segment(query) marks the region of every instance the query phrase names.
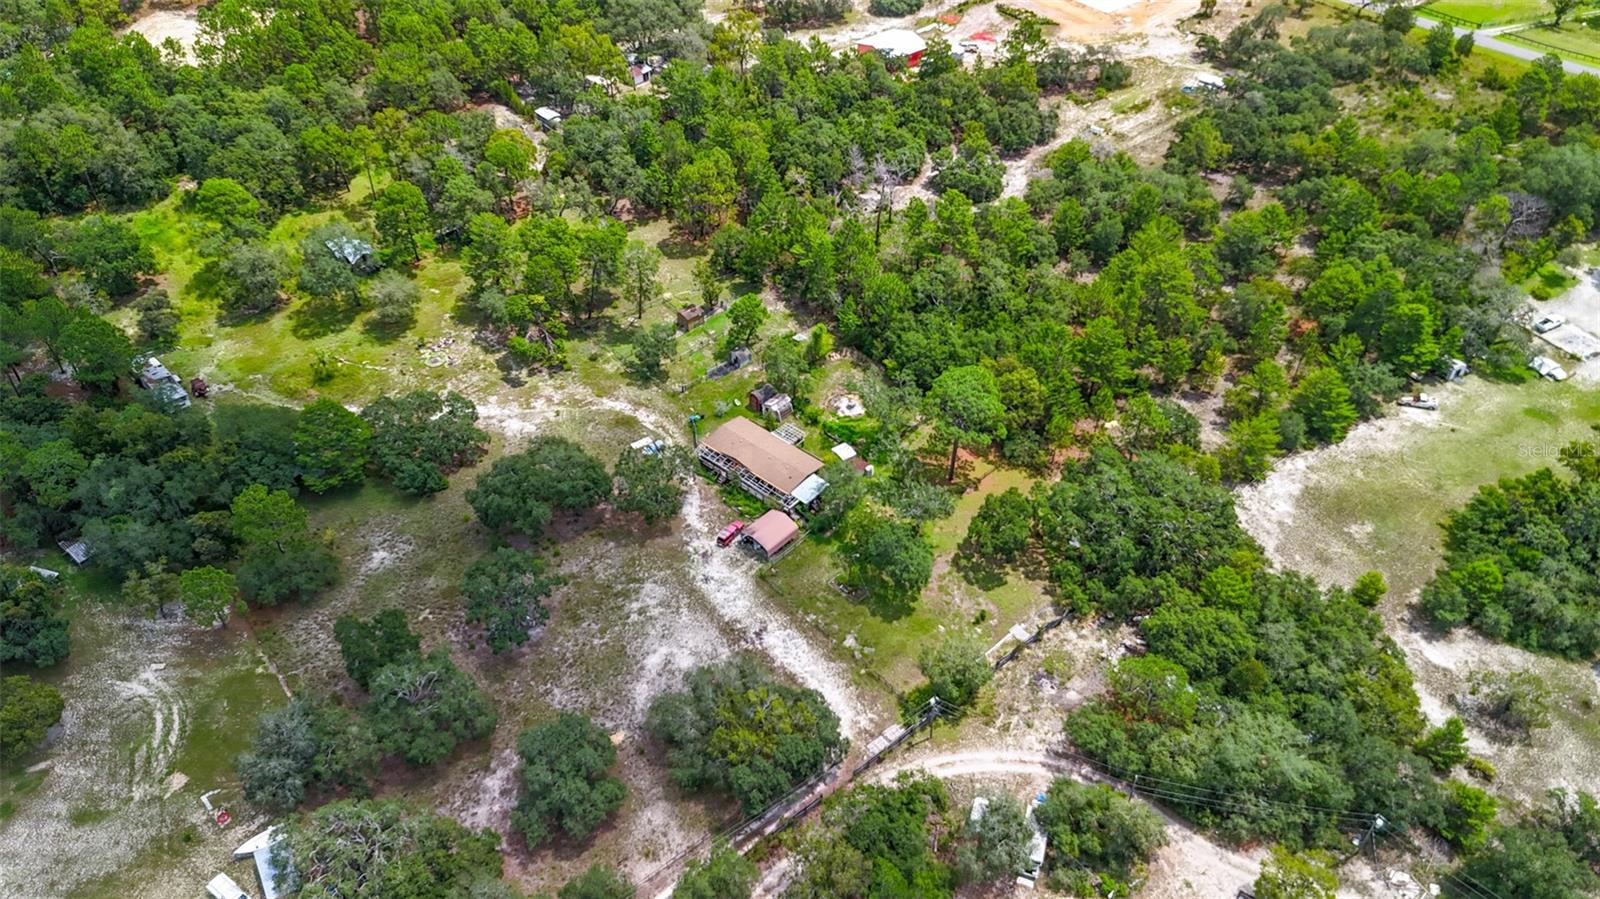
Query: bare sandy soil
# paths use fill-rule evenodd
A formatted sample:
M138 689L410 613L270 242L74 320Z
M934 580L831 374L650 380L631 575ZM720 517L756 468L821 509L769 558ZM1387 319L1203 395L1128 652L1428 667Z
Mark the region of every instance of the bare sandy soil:
M154 9L142 15L127 26L124 31L143 35L158 50L167 39L174 39L182 47L185 60L191 62L195 61L194 48L200 29L195 9Z
M1529 304L1539 315L1558 314L1569 322L1563 328L1575 326L1600 338L1600 265L1575 272L1579 280L1578 284L1561 295L1550 300ZM1580 363L1570 357L1561 358L1563 365L1576 382L1588 384L1600 384L1600 355ZM1541 352L1549 352L1549 347L1537 337L1533 345Z

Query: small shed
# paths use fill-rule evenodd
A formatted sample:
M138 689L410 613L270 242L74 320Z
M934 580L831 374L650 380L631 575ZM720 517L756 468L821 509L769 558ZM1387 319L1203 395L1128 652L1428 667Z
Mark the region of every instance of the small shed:
M856 450L848 442L842 442L832 447L831 450L836 457L842 461L848 461L858 456Z
M800 529L793 519L781 511L774 509L766 512L742 531L741 539L758 552L768 561L774 560L800 536Z
M686 332L702 323L705 318L705 311L703 307L697 306L691 306L679 310L677 314L677 325L679 329Z
M793 413L792 397L788 394L778 393L763 403L761 411L764 414L780 420Z
M654 67L647 63L641 63L630 66L630 74L632 81L635 86L640 86L650 81L651 78L655 71Z
M82 566L95 552L82 538L71 541L58 541L59 548L76 564Z
M540 106L534 110L534 115L538 124L543 130L552 131L560 127L562 120L561 112L547 106Z
M598 89L604 94L608 96L614 95L616 91L616 85L611 79L597 75L590 74L584 76L585 82L590 86Z
M252 858L254 862L265 899L277 899L281 894L278 882L280 878L279 872L273 860L273 848L281 839L278 826L274 825L255 835L234 850L234 859Z
M747 407L751 412L759 414L764 413L767 402L780 395L775 387L770 384L761 384L750 391L747 396Z
M250 899L249 895L228 875L219 873L210 880L205 887L207 895L213 899Z
M351 236L338 236L323 242L331 254L353 268L363 271L373 268L375 249L371 243Z
M731 350L728 362L736 369L749 364L752 360L752 351L747 347L739 347Z

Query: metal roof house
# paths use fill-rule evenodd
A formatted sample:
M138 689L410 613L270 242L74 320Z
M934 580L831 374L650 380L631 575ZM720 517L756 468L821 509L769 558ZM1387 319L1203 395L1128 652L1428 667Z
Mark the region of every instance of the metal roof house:
M773 561L797 540L801 533L798 525L788 514L775 509L766 512L749 525L744 528L740 536L743 541L761 554L766 561Z
M775 436L750 418L736 417L724 423L702 440L696 450L696 455L702 463L720 475L723 480L733 478L749 493L774 503L787 512L799 506L808 507L826 488L827 482L816 474L824 466L821 460Z

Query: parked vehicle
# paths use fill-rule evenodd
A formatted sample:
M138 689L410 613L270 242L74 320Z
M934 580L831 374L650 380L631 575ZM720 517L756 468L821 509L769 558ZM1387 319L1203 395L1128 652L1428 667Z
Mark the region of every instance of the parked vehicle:
M729 545L737 538L744 528L744 523L740 520L735 520L724 527L717 537L716 543L720 547L725 547Z
M1435 411L1440 408L1438 401L1428 393L1416 393L1411 395L1399 397L1398 405L1407 407Z
M1551 358L1544 356L1538 356L1529 362L1529 368L1541 376L1554 381L1565 381L1568 377L1568 373L1557 363Z
M1566 323L1562 316L1552 314L1543 316L1535 320L1532 325L1533 331L1537 334L1543 334L1552 331Z

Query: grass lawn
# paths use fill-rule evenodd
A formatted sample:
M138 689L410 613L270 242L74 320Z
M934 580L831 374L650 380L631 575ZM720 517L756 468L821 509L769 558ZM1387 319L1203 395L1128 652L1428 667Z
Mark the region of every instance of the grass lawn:
M1439 0L1420 9L1419 13L1424 16L1435 13L1452 16L1480 25L1493 25L1535 20L1551 13L1547 0Z
M179 347L161 354L168 365L185 377L200 375L219 387L274 402L297 402L324 395L343 402L362 403L395 389L441 388L468 372L486 377L494 374L493 360L471 343L471 332L451 316L467 285L465 273L452 255L429 255L409 273L419 287L421 297L414 325L402 333L380 333L368 327L364 309L340 309L297 294L292 283L287 285L288 303L271 313L239 321L219 320L213 272L198 250L204 224L181 208L179 192L130 218L130 222L155 253L162 280L181 316ZM358 223L365 215L356 205L366 189L365 178L357 178L351 191L322 210L284 215L263 240L294 260L300 240L314 228L341 219ZM327 366L332 375L318 379L317 365Z
M979 484L959 497L953 515L932 525L928 535L935 552L934 578L917 603L908 609L890 608L844 596L833 585L841 571L830 540L811 537L778 562L764 570L762 575L778 596L825 634L829 641L853 651L866 672L900 694L922 682L915 658L923 647L939 642L944 636L964 631L980 638L987 646L1000 638L1014 624L1032 618L1037 610L1050 602L1038 585L1014 575L997 584L973 585L951 562L971 520L986 497L1014 486L1026 491L1033 481L1025 473L978 463L972 474Z
M1585 23L1568 20L1559 28L1543 26L1502 35L1502 39L1533 49L1550 52L1579 61L1593 64L1600 61L1600 27L1591 27Z
M1396 440L1355 443L1314 459L1299 480L1293 516L1276 524L1291 562L1309 573L1346 583L1364 568L1378 568L1388 577L1392 594L1403 595L1421 587L1432 575L1440 537L1438 526L1446 514L1468 500L1480 485L1557 464L1556 453L1567 441L1592 436L1589 425L1600 422L1600 391L1570 381L1558 384L1539 380L1510 386L1474 378L1438 391L1443 407L1437 416L1408 426L1396 426ZM1249 516L1247 502L1240 517Z

